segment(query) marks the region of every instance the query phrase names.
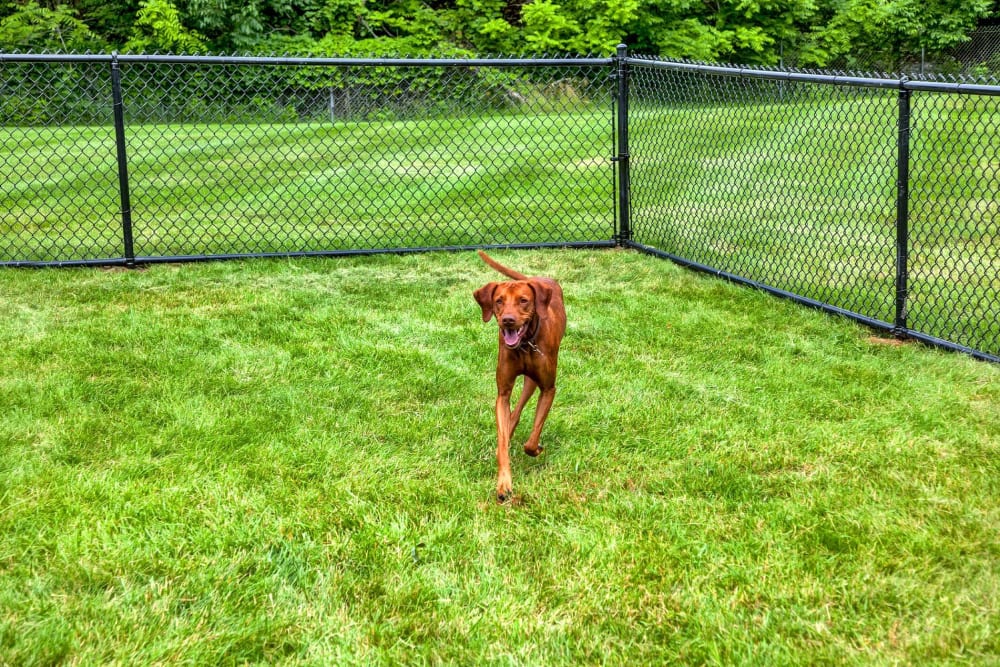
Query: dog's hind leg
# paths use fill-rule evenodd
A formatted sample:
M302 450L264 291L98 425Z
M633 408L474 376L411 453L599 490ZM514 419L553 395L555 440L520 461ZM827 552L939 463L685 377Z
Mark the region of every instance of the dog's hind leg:
M519 423L522 411L526 404L533 394L537 387L537 383L527 376L523 376L523 385L521 393L512 414L511 421L511 431L509 435L512 438Z
M531 434L524 446L525 453L531 456L538 456L543 450L539 443L542 429L554 399L556 390L554 386L547 389L542 389L539 398L536 410L533 427Z

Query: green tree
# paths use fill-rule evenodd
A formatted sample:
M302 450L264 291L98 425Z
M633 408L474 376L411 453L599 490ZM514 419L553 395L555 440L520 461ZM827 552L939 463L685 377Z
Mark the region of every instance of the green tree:
M565 0L560 4L547 0L535 0L521 7L516 21L512 22L502 10L477 25L475 31L478 35L470 39L470 45L492 51L542 53L546 52L611 53L617 44L625 40L629 33L628 24L637 18L641 0Z
M275 35L319 37L331 31L341 32L346 24L356 21L356 12L366 6L365 0L247 0L238 4L227 0L177 0L183 22L203 35L210 49L219 52L244 51L255 50L260 43Z
M124 46L126 51L142 52L202 53L206 51L205 41L198 33L182 25L178 9L168 0L142 0L134 25L132 36Z
M108 49L124 44L131 48L220 52L273 50L287 44L335 47L357 53L391 52L426 55L458 48L481 53L611 53L618 42L627 42L633 52L710 61L777 64L783 50L787 60L806 66L846 66L874 63L889 70L920 55L922 48L931 58L965 40L981 18L1000 15L1000 0L677 0L243 0L148 0L67 0L68 4L50 4L59 0L0 0L0 49Z
M710 5L696 0L642 0L635 19L630 22L629 44L637 51L677 58L690 58L698 60L769 64L777 63L782 42L801 32L801 26L808 23L817 10L815 0L719 0Z
M522 35L523 41L528 51L536 53L567 51L574 51L581 33L580 24L558 5L546 0L535 0L523 7L522 16L524 24Z
M582 21L583 30L579 43L580 51L600 54L613 52L617 45L628 38L628 26L639 17L640 0L577 0L573 5L573 11L584 17L589 15L591 19Z
M806 64L826 65L841 59L848 65L873 64L888 69L896 69L905 62L919 57L922 50L930 54L940 53L966 40L978 21L989 14L992 0L848 0L831 14L827 23L812 30L804 52Z
M296 31L292 34L302 35L303 33L318 37L329 35L340 37L354 37L358 26L366 12L366 0L324 0L307 9L308 25L308 31Z
M107 43L91 31L83 21L78 18L76 11L65 5L60 4L51 9L39 5L32 0L0 20L0 50L35 51L43 50L67 52L104 50L108 47Z
M131 35L134 21L139 8L139 0L69 0L69 4L76 10L78 15L94 33L98 34L109 44L119 46L125 43Z

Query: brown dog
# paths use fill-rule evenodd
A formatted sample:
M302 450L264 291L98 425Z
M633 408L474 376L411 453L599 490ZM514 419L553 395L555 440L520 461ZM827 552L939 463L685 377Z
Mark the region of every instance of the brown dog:
M498 478L497 485L497 500L503 502L510 498L512 491L509 451L510 439L519 422L522 410L537 387L540 391L532 432L523 448L528 455L537 456L542 450L539 441L542 428L554 399L558 351L567 324L561 288L555 280L542 277L528 277L498 263L480 250L479 256L490 266L513 280L501 283L490 282L473 293L481 308L483 321L487 322L495 316L499 326L499 346L496 380L498 392L496 408ZM516 378L524 375L522 392L512 414L510 401Z

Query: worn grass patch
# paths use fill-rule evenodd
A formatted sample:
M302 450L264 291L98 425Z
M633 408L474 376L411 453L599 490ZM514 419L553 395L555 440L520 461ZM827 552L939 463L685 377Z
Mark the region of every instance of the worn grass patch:
M471 253L327 260L279 260L154 267L141 271L47 270L0 273L0 664L100 663L467 664L659 664L691 662L771 664L978 662L1000 661L1000 372L996 366L914 345L879 345L867 329L629 251L498 253L509 266L562 280L570 322L561 357L560 391L542 439L547 451L539 460L514 456L515 505L494 504L493 370L496 332L481 322L471 291L496 276Z

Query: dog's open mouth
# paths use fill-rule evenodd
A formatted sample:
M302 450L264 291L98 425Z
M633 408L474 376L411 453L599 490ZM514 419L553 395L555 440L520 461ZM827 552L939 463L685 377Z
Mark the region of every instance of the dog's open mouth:
M526 324L515 330L503 328L501 331L504 342L505 345L510 348L515 348L519 346L521 342L528 324Z

